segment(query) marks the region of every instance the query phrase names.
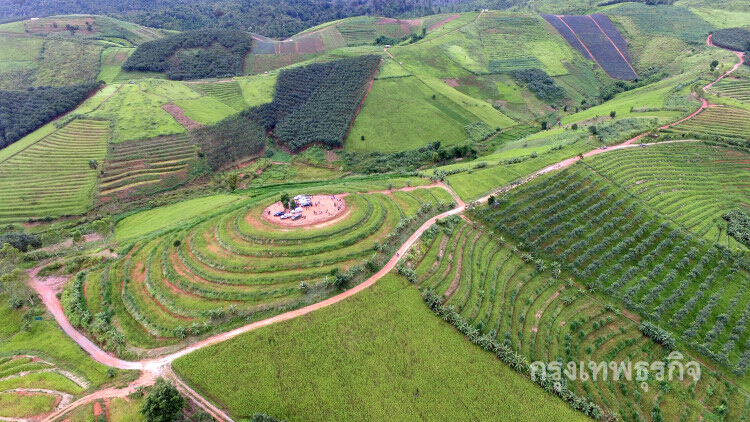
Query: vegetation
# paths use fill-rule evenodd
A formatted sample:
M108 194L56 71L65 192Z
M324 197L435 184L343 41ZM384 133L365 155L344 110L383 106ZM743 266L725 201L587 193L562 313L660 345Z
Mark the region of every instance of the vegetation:
M712 36L711 41L716 45L720 47L736 51L743 51L745 52L750 51L750 31L740 28L731 28L729 29L723 29L715 31Z
M243 68L245 55L250 51L252 38L244 32L227 30L202 30L185 32L141 44L122 66L125 71L142 71L165 72L168 78L175 80L180 80L241 75Z
M455 419L475 418L481 420L501 415L519 421L563 418L567 420L584 420L583 415L577 414L550 395L540 395L540 390L489 354L463 340L462 336L435 317L423 304L419 293L402 278L391 274L371 287L344 301L297 319L261 328L217 345L197 351L176 361L174 368L198 390L239 418L248 418L257 413L267 413L281 419L327 420L331 419L354 420L373 418L378 420ZM257 374L255 385L238 386L222 374L228 371ZM462 379L467 388L454 389L453 382L441 381ZM280 369L286 374L282 379L275 375ZM461 403L482 403L476 406L466 406ZM347 333L345 341L341 341L341 333Z
M172 384L162 378L158 378L155 385L146 397L142 404L141 411L147 422L171 422L175 420L177 416L181 414L182 410L185 405L185 400L182 396Z
M722 217L728 222L727 229L727 234L731 236L744 245L750 247L750 217L741 209L736 209L725 213Z
M547 75L543 70L534 68L533 69L515 70L510 72L511 76L540 98L545 101L553 102L561 99L565 96L565 91L555 84L554 80Z
M199 129L192 134L193 142L199 145L202 154L204 154L210 168L215 171L225 165L243 158L247 158L262 152L266 146L266 134L263 128L252 120L252 112L244 112L234 116L230 117L221 121L215 125Z
M71 110L83 101L99 85L92 83L62 87L51 87L31 88L25 91L0 91L0 149L13 143L50 121L54 118Z
M359 107L368 89L367 85L374 77L380 58L373 55L366 55L355 58L339 60L327 63L311 65L282 71L278 77L272 103L262 105L252 111L252 116L267 129L273 129L275 137L293 151L297 151L311 144L318 143L331 147L341 147Z

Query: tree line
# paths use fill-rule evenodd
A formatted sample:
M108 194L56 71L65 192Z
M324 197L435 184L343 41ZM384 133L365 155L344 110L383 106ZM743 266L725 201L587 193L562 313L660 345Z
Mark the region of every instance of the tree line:
M19 91L0 91L0 149L5 148L55 118L75 108L93 91L98 88L98 84L94 82L60 87L40 87Z
M164 72L169 79L180 80L241 75L243 70L244 58L251 48L252 39L250 35L241 31L227 30L201 30L186 32L147 42L138 47L121 68L127 71L141 71Z
M748 56L750 56L750 31L739 28L732 28L728 29L724 29L715 31L710 40L716 45L720 47L736 51L743 51L748 53ZM745 57L744 65L750 65L750 57Z
M215 171L226 165L239 159L260 153L266 146L266 134L262 127L252 120L250 113L246 110L234 116L229 117L212 126L204 127L193 132L192 139L200 148L199 156L204 156L210 168Z

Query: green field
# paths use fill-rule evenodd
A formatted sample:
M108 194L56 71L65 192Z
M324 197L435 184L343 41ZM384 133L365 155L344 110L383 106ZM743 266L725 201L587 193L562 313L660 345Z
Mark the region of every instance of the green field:
M673 132L680 133L684 137L699 135L706 137L717 137L735 139L750 139L750 111L727 106L721 107L712 107L704 110L694 118L680 124L669 129L669 132Z
M97 178L96 171L89 167L89 160L103 161L106 153L106 146L110 131L109 121L77 119L30 145L23 140L18 142L28 146L0 162L0 221L16 221L33 217L58 216L65 214L80 214L87 210L91 202L92 192Z
M512 126L514 122L488 105L465 95L436 79L412 77L381 79L375 81L353 126L345 144L346 150L359 152L372 151L392 152L418 148L430 142L440 141L447 146L468 138L463 126L479 121L485 121L491 128Z
M430 236L424 236L407 257L415 271L418 287L436 292L444 301L444 305L453 307L470 327L478 330L477 334L507 344L531 361L551 362L557 359L565 365L571 361L654 361L666 358L667 352L638 331L637 324L583 291L565 282L566 274L555 276L545 261L529 262L524 253L498 241L497 236L482 226L474 226L457 219L436 229ZM619 413L626 420L650 420L655 406L660 408L665 420L695 420L712 416L712 407L726 400L732 415L742 414L749 400L730 385L711 377L702 379L690 388L692 380L670 382L668 390L653 380L647 394L636 381L616 381L600 377L596 380L568 382L566 386L576 394L592 400L603 408ZM506 210L501 211L483 207L478 214L492 225L499 221L520 221L504 217ZM559 187L548 191L563 193L567 182L575 181L557 176L546 184ZM541 194L529 197L529 202L539 199L546 204L562 205ZM580 209L585 209L591 202L584 200ZM594 184L587 186L590 191L596 191ZM710 384L713 393L704 392ZM541 223L531 227L546 227ZM549 233L543 230L541 238ZM563 212L569 208L561 206ZM542 262L547 268L540 268Z
M492 419L499 415L510 420L586 420L561 402L519 376L491 355L465 341L459 334L433 315L424 305L418 292L400 277L388 276L374 286L345 301L297 319L261 329L181 358L173 364L180 375L236 417L247 418L256 413L267 413L286 420L413 420L417 419L438 420ZM224 375L229 371L254 374L252 383L239 386Z

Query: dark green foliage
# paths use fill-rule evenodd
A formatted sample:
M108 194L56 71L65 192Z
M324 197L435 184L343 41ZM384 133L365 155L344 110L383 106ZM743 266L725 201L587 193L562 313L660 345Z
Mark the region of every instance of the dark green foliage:
M742 209L736 209L725 213L722 217L728 222L727 233L743 244L750 246L750 217Z
M122 66L123 70L134 71L142 71L165 72L168 78L175 80L180 80L241 75L242 73L245 55L250 51L252 39L250 35L241 31L225 30L202 30L191 31L144 43L134 52Z
M541 69L535 68L528 69L514 70L508 73L517 81L523 84L538 97L544 101L552 102L564 98L565 92L563 88L559 87L549 75Z
M476 156L477 151L473 143L469 143L442 148L439 141L414 150L404 151L389 154L380 152L360 153L354 153L346 151L339 153L346 169L358 173L380 173L391 172L406 173L415 171L419 168L426 165L445 161L456 158Z
M34 249L42 246L42 243L38 235L32 234L12 232L0 235L0 247L7 243L22 252L27 252L30 248Z
M470 139L477 142L482 141L493 135L496 131L487 125L485 122L480 121L464 126L464 130L465 130Z
M153 388L144 401L141 408L141 412L145 417L148 422L173 422L180 413L185 405L185 400L173 385L162 378L158 378Z
M192 136L193 141L199 145L210 168L214 171L229 163L241 158L250 156L260 153L266 145L266 136L263 128L250 119L250 112L246 111L237 115L229 117L212 126L205 127L195 131Z
M675 348L676 344L674 337L667 331L647 321L643 321L638 326L639 330L646 336L665 347L668 350L672 350Z
M397 45L402 43L408 40L408 44L411 44L421 40L426 36L426 28L423 28L422 34L412 33L404 36L400 38L394 38L382 35L377 37L374 43L376 45Z
M98 86L95 82L76 85L60 87L46 87L32 88L22 91L0 91L0 149L13 143L60 115L73 109L87 97Z
M254 414L251 420L251 422L284 422L286 421L281 421L278 419L272 416L265 414Z
M732 28L728 29L723 29L715 31L710 40L716 45L720 47L736 51L750 51L750 31L739 28Z
M341 147L360 104L367 90L367 84L372 79L380 61L380 56L368 55L325 63L318 63L282 71L278 78L273 101L248 111L254 119L268 130L273 129L275 135L281 143L286 144L294 152L309 145L318 143L331 147Z
M642 72L641 73L641 79L637 79L633 81L616 81L606 86L601 87L599 96L602 101L607 101L613 98L616 94L634 89L654 83L667 77L669 75L654 68L649 68Z

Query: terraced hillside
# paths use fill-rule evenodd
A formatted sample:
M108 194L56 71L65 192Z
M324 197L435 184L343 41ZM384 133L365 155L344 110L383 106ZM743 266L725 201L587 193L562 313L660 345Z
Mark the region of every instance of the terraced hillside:
M86 280L84 307L92 314L111 309L127 341L134 346L150 348L173 344L185 338L271 316L328 297L340 284L378 269L379 251L397 239L399 233L416 223L416 217L432 213L452 201L448 192L438 187L402 192L346 195L345 199L348 209L341 217L318 225L290 229L265 220L261 215L272 200L251 201L191 226L137 242L122 259L89 275ZM100 341L111 341L107 334L101 334Z
M693 118L671 128L666 132L672 132L681 133L683 137L689 137L692 135L699 135L703 137L708 137L736 139L741 139L745 140L750 139L750 111L738 108L727 106L717 106L713 107L709 107Z
M107 157L99 183L99 196L119 195L127 194L130 189L151 186L165 182L167 178L172 178L174 182L184 181L186 177L186 169L196 158L195 148L191 145L187 135L177 135L138 141L132 141L109 145Z
M56 216L82 213L88 208L97 176L96 170L90 166L91 159L101 163L105 157L107 141L110 134L110 122L106 121L78 119L74 120L35 143L16 153L5 158L0 164L0 221L16 221L34 217Z
M645 148L631 148L597 156L583 163L632 194L644 200L653 211L660 213L685 228L700 236L733 249L745 249L742 245L726 234L726 223L721 216L730 210L750 204L750 199L746 187L750 182L750 172L748 168L750 154L736 150L693 142L649 146Z
M750 293L746 287L747 274L727 248L698 241L695 237L644 208L638 199L585 167L578 165L553 175L539 179L509 193L496 209L485 208L480 217L492 228L520 243L518 247L531 259L542 258L552 265L568 270L576 281L591 291L600 292L605 300L619 299L629 309L674 333L679 340L738 374L744 375L750 365L749 332L745 326L750 313Z
M723 79L712 87L711 91L724 98L724 96L734 98L743 102L750 103L750 80L744 79L727 78Z
M455 217L433 227L407 257L408 263L416 271L418 288L438 293L446 306L453 307L469 326L469 338L484 337L512 347L529 361L560 362L566 368L568 363L594 361L635 362L641 359L650 362L665 359L668 351L641 334L636 323L611 305L605 305L570 282L563 281L566 275L544 261L531 258L525 253L505 243L482 225L473 225ZM724 402L729 420L737 420L747 413L748 399L730 384L706 373L696 384L690 376L682 382L660 383L651 377L647 392L639 382L599 377L595 380L567 382L567 388L609 410L619 413L623 420L656 420L655 412L667 420L695 420L712 417L716 407ZM479 212L491 217L496 211Z
M225 82L209 84L200 84L196 85L196 89L201 92L217 99L235 110L240 111L248 107L243 97L243 93L238 82L234 81L229 82Z

